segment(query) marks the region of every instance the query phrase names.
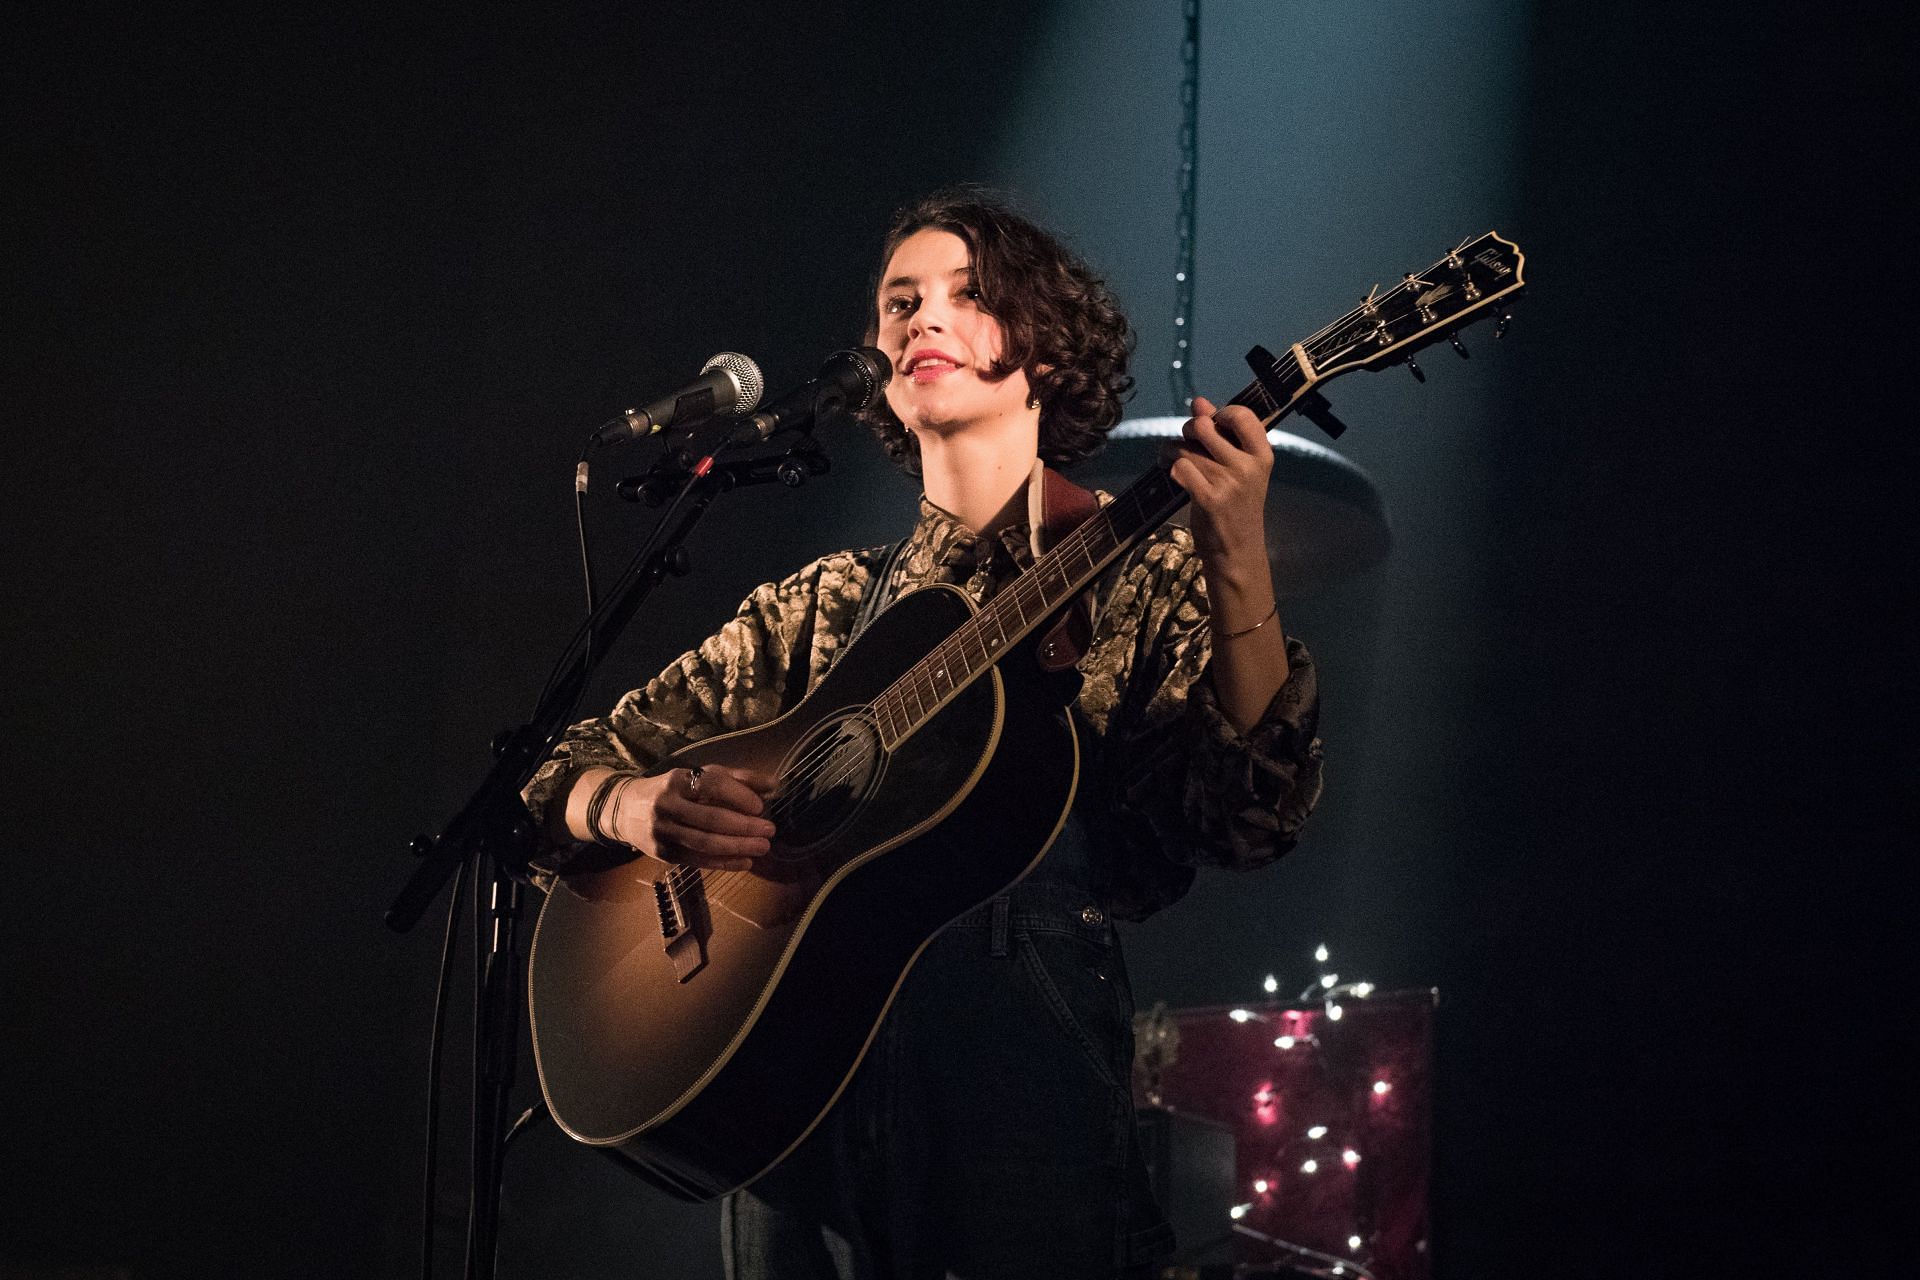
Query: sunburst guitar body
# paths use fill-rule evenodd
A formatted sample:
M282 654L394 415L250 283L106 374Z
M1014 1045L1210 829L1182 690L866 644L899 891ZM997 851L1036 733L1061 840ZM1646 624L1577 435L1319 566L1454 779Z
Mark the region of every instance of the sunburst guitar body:
M541 1085L551 1114L565 1132L588 1144L613 1147L659 1186L688 1199L707 1199L744 1185L796 1147L842 1091L915 957L942 925L1015 882L1041 859L1072 805L1078 769L1077 745L1057 681L1044 676L1025 648L952 694L914 733L888 748L873 708L882 693L974 613L967 596L948 586L909 593L882 614L799 706L766 726L702 740L661 764L660 769L723 763L779 776L773 811L780 828L763 872L704 872L641 858L607 871L566 878L548 894L529 957L530 1013Z

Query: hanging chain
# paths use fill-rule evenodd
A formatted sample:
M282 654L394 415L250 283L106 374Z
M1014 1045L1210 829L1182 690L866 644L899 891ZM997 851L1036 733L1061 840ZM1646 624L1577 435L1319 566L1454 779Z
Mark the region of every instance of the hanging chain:
M1184 36L1182 45L1181 124L1179 136L1180 164L1178 175L1177 256L1175 279L1175 342L1168 380L1177 414L1188 414L1194 394L1191 370L1191 340L1194 295L1197 152L1199 33L1199 0L1184 0Z

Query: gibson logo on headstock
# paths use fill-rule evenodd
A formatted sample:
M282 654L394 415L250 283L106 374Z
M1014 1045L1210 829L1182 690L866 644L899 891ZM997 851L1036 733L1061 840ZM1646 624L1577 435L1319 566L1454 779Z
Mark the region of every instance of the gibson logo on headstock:
M1474 257L1472 261L1477 265L1488 267L1494 275L1502 277L1512 274L1512 268L1504 259L1497 247L1489 246Z

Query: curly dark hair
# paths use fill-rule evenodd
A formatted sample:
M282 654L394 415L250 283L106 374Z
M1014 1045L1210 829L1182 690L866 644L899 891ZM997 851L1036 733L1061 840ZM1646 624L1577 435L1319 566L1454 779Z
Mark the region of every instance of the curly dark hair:
M1064 466L1093 455L1104 445L1106 434L1121 418L1123 400L1134 384L1126 369L1133 342L1130 326L1107 287L1078 256L993 191L963 185L935 191L900 210L885 238L868 297L875 298L888 262L903 240L927 227L950 231L967 244L982 307L999 321L1005 334L1002 355L984 376L997 381L1023 369L1040 404L1039 456L1050 465ZM882 397L859 416L878 436L889 456L911 474L919 474L919 443ZM865 339L870 346L878 336L878 316L871 313Z

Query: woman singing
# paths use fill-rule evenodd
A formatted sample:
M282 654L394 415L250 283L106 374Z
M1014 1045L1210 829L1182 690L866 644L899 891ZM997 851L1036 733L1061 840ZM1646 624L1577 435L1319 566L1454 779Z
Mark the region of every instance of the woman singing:
M1263 530L1271 448L1251 411L1196 400L1171 475L1191 497L1191 530L1168 525L1126 554L1100 578L1071 714L1084 748L1079 798L1061 833L1026 879L944 928L912 967L847 1091L797 1151L725 1204L723 1253L736 1280L963 1276L1057 1280L1127 1274L1171 1250L1171 1236L1148 1191L1130 1104L1133 1004L1112 920L1139 920L1183 896L1199 865L1258 868L1290 849L1321 788L1314 666L1278 619ZM565 876L570 858L593 846L716 870L750 870L771 850L773 778L734 768L644 772L687 742L771 721L833 666L857 628L891 600L932 583L954 584L982 604L1008 585L1036 556L1029 501L1045 467L1067 466L1093 452L1120 417L1130 333L1105 286L1056 239L993 197L958 189L928 197L900 213L882 245L867 341L884 351L896 372L869 420L890 455L925 484L917 520L894 546L829 555L751 594L728 624L602 716L575 726L526 791L552 846L545 865Z

